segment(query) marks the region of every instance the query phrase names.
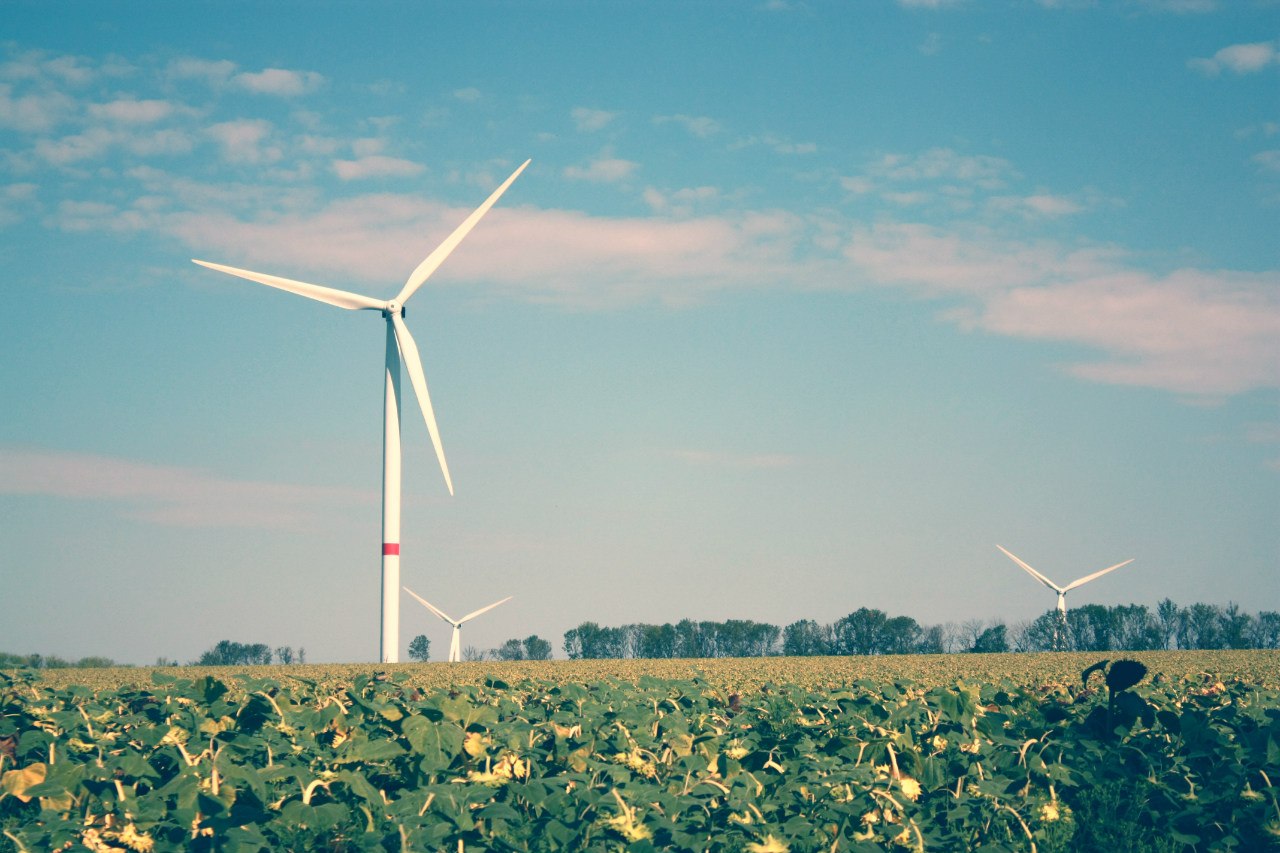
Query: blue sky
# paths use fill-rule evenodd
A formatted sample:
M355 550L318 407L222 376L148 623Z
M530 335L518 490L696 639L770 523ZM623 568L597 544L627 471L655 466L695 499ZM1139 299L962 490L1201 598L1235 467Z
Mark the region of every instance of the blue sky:
M449 498L418 417L405 417L403 581L450 613L516 597L464 629L463 644L487 647L534 632L554 642L579 622L836 619L864 605L933 622L1035 618L1054 600L995 549L997 542L1060 582L1134 556L1135 563L1072 594L1070 603L1238 602L1250 611L1280 608L1280 256L1280 5L1268 0L1131 0L883 3L485 3L61 4L8 2L0 68L0 408L1 649L149 663L159 655L188 661L220 639L306 647L310 660L372 660L377 656L383 323L192 266L195 257L390 298L421 259L526 157L534 163L408 306L458 493ZM448 628L406 598L401 641L427 632L436 658L447 652Z

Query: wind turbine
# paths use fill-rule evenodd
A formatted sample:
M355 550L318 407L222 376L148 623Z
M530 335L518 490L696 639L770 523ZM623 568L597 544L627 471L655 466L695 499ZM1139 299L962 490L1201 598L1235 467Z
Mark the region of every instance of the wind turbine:
M510 600L512 596L508 597L468 614L460 619L455 620L407 587L403 587L405 591L444 621L453 626L448 662L457 662L461 661L460 648L460 630L462 625L468 621Z
M1078 579L1064 586L1058 585L1016 556L998 544L997 548L1032 576L1057 593L1057 605L1059 629L1066 624L1066 593L1074 589L1128 564L1134 562L1132 558ZM1055 646L1058 646L1058 633L1055 629Z
M529 164L527 159L460 225L418 265L397 295L388 301L313 284L193 259L196 264L350 310L380 311L386 322L386 338L384 384L384 431L380 662L397 663L399 646L399 603L401 487L401 437L400 433L401 391L400 368L403 360L416 395L450 495L453 488L417 347L404 322L404 305L467 235Z

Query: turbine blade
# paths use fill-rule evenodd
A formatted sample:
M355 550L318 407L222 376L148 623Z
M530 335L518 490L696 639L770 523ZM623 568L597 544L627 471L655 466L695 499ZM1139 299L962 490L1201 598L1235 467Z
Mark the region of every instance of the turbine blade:
M213 263L192 259L194 263L209 268L350 310L383 310L386 302L361 295L317 285Z
M526 160L506 181L493 192L483 204L478 208L415 269L394 301L403 305L442 263L467 235L529 164L532 160Z
M458 621L460 625L480 615L510 600L513 596L508 597L468 614Z
M457 624L449 616L426 600L412 591L407 587L401 587L414 598L448 624L453 625Z
M406 367L434 447L450 496L454 494L453 487L428 391L425 376L416 344L399 314L390 315L393 325L402 360Z
M1058 587L1055 583L1001 546L997 545L997 548L1035 578L1051 589L1061 594L1067 590Z
M1064 592L1073 589L1123 566L1133 562L1132 558L1076 580L1072 582L1064 588Z

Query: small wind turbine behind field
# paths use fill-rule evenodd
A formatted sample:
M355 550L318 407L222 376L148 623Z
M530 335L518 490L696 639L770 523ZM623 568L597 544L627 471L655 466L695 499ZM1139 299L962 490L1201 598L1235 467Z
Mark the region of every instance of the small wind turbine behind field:
M399 602L401 490L401 362L407 370L450 495L453 488L430 399L418 349L404 322L405 304L460 243L529 164L527 159L509 178L446 239L418 265L396 296L389 301L322 286L193 259L194 263L345 309L379 311L386 322L384 417L383 508L380 662L398 663L399 637Z
M1059 631L1065 626L1067 609L1066 604L1066 593L1132 562L1133 558L1127 560L1078 579L1064 586L1060 586L1001 546L997 545L997 548L1033 577L1057 593L1058 626L1055 630L1055 648L1059 642Z
M407 587L403 589L434 614L453 627L448 662L457 662L461 661L460 632L461 626L472 619L510 600L512 596L508 597L468 614L460 619L455 620Z

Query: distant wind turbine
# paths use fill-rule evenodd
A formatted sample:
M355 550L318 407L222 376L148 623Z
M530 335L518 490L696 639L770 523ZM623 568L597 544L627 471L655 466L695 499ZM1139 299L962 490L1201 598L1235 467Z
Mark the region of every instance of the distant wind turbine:
M461 626L472 619L510 600L512 596L508 597L468 614L460 619L455 620L407 587L402 588L428 609L444 621L453 626L448 662L457 662L461 661L460 632Z
M397 663L399 646L399 603L401 487L401 437L400 432L401 390L400 369L402 360L408 372L450 494L453 488L430 399L418 349L404 322L404 305L467 235L529 164L527 159L500 187L417 266L397 295L388 301L331 288L193 259L193 263L346 309L379 311L386 321L384 418L382 573L380 661L386 663Z
M1057 609L1059 617L1059 627L1065 625L1067 609L1066 604L1066 593L1132 562L1133 558L1080 578L1064 586L1060 586L1016 556L998 544L997 548L1032 576L1057 593ZM1059 641L1055 630L1055 647Z

